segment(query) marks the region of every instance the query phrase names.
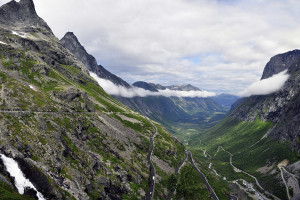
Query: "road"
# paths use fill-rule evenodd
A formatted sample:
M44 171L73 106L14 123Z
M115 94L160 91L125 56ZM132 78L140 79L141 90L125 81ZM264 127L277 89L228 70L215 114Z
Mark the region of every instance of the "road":
M187 151L185 151L185 157L184 158L177 168L176 167L175 173L178 174L180 169L183 165L185 162L187 158ZM171 198L173 195L176 189L175 188L171 190L167 196L166 200L172 199Z
M157 129L155 125L146 117L147 120L151 123L154 128L154 131L150 137L150 142L151 146L148 154L147 157L148 162L150 166L150 175L148 184L149 188L149 190L146 194L146 200L152 200L154 195L155 183L155 168L151 160L151 158L154 148L154 138L157 133Z
M193 161L192 153L189 151L188 151L190 158L192 164L195 170L200 174L206 185L208 190L211 192L211 197L215 200L219 200L213 189L208 182L205 176L198 168L195 164L194 159Z
M228 195L228 200L238 200L238 198L236 196L230 195L228 193L227 197Z
M0 113L9 113L13 114L20 113L29 114L33 113L46 114L50 114L48 115L55 114L75 114L90 113L94 113L96 112L92 112L82 111L83 112L75 111L42 111L26 110L0 110Z
M279 198L265 190L260 184L258 181L258 179L254 176L238 168L232 164L233 154L227 151L221 146L219 146L217 153L219 150L219 149L223 149L222 150L230 155L230 159L229 162L232 167L233 167L234 171L238 173L240 172L245 174L249 176L255 180L256 184L260 189L264 191L264 193L272 197L274 197L272 198L276 200L280 200Z
M290 179L290 184L294 185L292 186L293 188L294 194L296 194L300 193L300 189L299 185L298 178L297 176L289 172L284 168L286 167L282 167L282 170L288 174L293 179Z
M288 199L291 199L289 192L289 189L286 181L283 174L282 166L278 165L278 169L279 168L282 180L286 188L286 191Z

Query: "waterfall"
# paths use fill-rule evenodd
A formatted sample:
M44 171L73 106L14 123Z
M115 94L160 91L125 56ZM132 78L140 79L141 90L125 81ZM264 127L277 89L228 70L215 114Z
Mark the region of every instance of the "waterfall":
M37 191L37 190L34 186L30 181L30 180L26 178L20 169L17 162L11 158L4 156L6 155L0 154L2 160L8 173L10 174L10 176L15 178L15 186L20 194L23 195L24 193L24 189L27 188L31 188L37 192L37 196L39 200L45 200L45 199L41 193Z

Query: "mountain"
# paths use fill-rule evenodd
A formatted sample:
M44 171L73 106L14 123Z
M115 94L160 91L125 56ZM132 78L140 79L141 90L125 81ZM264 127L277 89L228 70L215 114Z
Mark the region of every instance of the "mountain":
M216 124L221 119L225 117L228 109L223 107L211 98L189 97L176 97L154 96L138 97L128 98L117 96L113 96L120 102L138 112L142 113L151 118L161 123L170 131L176 135L182 141L186 139L186 137L196 133L200 130L206 129ZM167 90L165 89L180 91L201 91L200 89L189 84L184 85L164 86L157 84L138 81L133 84L133 86L154 92L158 92L160 90Z
M159 90L165 90L167 89L181 91L201 91L200 89L196 87L191 85L191 84L176 85L168 86L163 86L159 84L149 83L141 81L139 81L134 83L133 82L133 86L145 89L150 91L157 92Z
M77 59L83 63L87 68L87 70L95 73L101 78L109 80L115 84L129 88L131 87L127 82L123 80L119 77L111 73L102 66L97 64L97 62L95 58L91 55L87 53L85 49L80 43L75 35L71 32L67 32L63 38L60 41L64 46L67 49L73 54L75 55Z
M262 79L265 79L273 75L282 71L287 70L290 77L281 90L272 94L264 96L253 96L245 100L232 114L231 117L246 121L254 121L256 116L265 121L270 121L275 125L267 134L279 141L289 141L294 150L300 151L300 147L298 141L299 134L297 130L300 128L300 122L298 122L298 111L300 95L299 85L300 71L299 66L300 52L299 50L295 50L289 52L277 55L271 58L271 59L266 66L263 73Z
M300 101L300 50L296 50L273 56L265 67L262 77L262 79L268 78L282 71L286 70L290 77L279 91L268 95L253 96L239 100L233 107L232 112L227 118L203 134L191 138L191 142L194 150L205 150L208 154L212 155L211 160L204 161L208 164L211 163L214 168L221 176L225 176L227 180L237 182L241 179L253 182L256 187L256 192L268 198L279 199L289 199L299 193L299 180L294 177L299 177L300 161L299 163L300 153L299 133L300 127L299 115ZM203 158L202 154L198 153L197 158Z
M191 124L188 129L197 127L206 128L213 125L225 115L228 108L223 107L210 98L185 98L157 96L137 97L129 98L118 96L113 97L130 108L151 118L163 124L166 128L174 133L180 132L182 135L182 126L177 127L177 124ZM165 89L181 91L201 91L200 89L189 84L182 85L164 86L157 84L140 81L136 82L131 86L125 81L104 69L102 66L97 64L96 60L92 55L88 54L77 38L72 32L68 32L60 41L71 53L75 55L77 59L87 66L87 70L96 73L101 78L109 80L115 84L127 87L127 88L134 87L142 88L154 92L158 92L158 90L167 90ZM186 127L184 125L183 131Z
M186 91L201 91L200 89L196 87L191 85L192 84L186 84L182 85L177 85L167 86L165 87L171 90Z
M23 0L19 2L19 3L15 1L12 1L0 7L0 23L3 25L8 26L12 26L19 31L29 32L32 31L37 31L37 30L41 31L45 30L45 33L50 36L54 36L50 28L43 19L40 18L37 14L35 10L34 4L32 0ZM23 25L26 24L26 26Z
M155 199L164 199L169 191L166 182L185 157L184 146L159 124L133 111L108 95L88 73L90 66L79 59L56 38L48 26L36 13L32 0L20 0L19 2L13 1L0 7L0 138L0 199L37 199L36 191L38 191L47 199L144 199L145 195L150 193L150 186L153 179L153 167L149 169L150 161L155 168L155 184L154 195ZM14 183L20 179L21 173L16 176L12 173L17 172L17 167L9 170L13 162L6 162L5 156L11 158L32 184L31 188L25 188L25 194L21 196Z
M261 79L265 79L270 77L283 71L289 68L298 60L299 60L299 50L294 50L289 52L277 55L271 58L264 69Z
M158 92L159 89L162 88L160 89L165 89L165 88L157 84L149 83L141 81L140 81L133 83L133 86L145 89L146 90L148 90L154 92Z
M210 97L223 107L226 108L231 108L231 107L239 98L240 97L228 94L223 93L216 96L212 97Z

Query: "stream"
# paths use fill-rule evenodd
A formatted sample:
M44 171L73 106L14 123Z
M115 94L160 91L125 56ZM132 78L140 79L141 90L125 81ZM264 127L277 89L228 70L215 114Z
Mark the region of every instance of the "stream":
M15 186L20 194L23 195L25 190L25 188L30 188L36 191L37 193L38 200L45 200L45 199L41 193L37 191L37 190L34 186L30 181L30 180L25 177L23 173L20 169L17 162L13 159L6 156L2 154L0 154L0 156L2 160L7 171L10 175L12 177L15 179Z

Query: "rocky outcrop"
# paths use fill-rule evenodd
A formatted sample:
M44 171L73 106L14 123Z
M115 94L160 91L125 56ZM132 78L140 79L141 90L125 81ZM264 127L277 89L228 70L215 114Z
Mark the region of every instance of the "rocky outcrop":
M66 90L60 91L54 91L52 94L54 98L55 98L60 102L67 105L66 108L70 109L68 110L78 111L83 110L87 112L94 112L95 110L94 106L90 99L89 99L87 94L86 92L82 92L75 88L71 87Z
M18 3L14 0L0 7L0 23L3 24L15 27L22 31L29 31L34 29L35 28L40 28L41 30L45 30L49 35L53 35L52 31L51 30L45 21L38 16L35 10L35 6L34 5L33 0L20 0Z
M0 139L0 152L18 161L20 167L28 179L49 199L121 199L125 196L130 199L144 199L140 194L145 194L149 172L146 159L149 147L149 136L153 130L151 124L141 116L123 105L108 95L88 73L88 68L79 59L63 46L61 42L53 35L50 29L38 18L34 9L33 0L21 0L18 3L14 1L0 7L1 14L7 21L0 19ZM171 158L163 151L156 157L169 163L180 162L183 147L167 132L156 139L161 142L167 140L169 148L173 148L175 153ZM14 181L8 176L0 161L0 190L4 184L13 185ZM159 180L156 184L161 191L156 191L158 198L162 198L166 187ZM25 193L34 196L34 191L27 189ZM18 191L11 188L13 194L18 194ZM176 167L170 164L171 169Z
M243 100L233 112L230 117L246 121L254 121L256 117L258 117L266 121L270 121L274 123L274 127L269 130L268 134L277 140L290 142L292 146L295 150L300 151L300 147L298 138L300 137L299 131L300 129L299 113L300 107L300 53L299 49L282 54L273 57L270 62L266 65L262 79L268 78L278 72L287 69L290 77L281 90L270 95L258 96L252 96Z
M261 79L266 79L287 69L298 60L299 60L300 56L300 50L295 50L284 53L276 55L277 56L272 57L265 67Z
M77 57L77 59L83 63L87 68L87 70L91 71L95 73L101 78L106 79L111 81L117 85L123 86L128 88L131 87L127 82L123 80L119 77L111 73L102 66L97 64L96 60L92 55L88 54L84 47L82 46L73 32L67 32L64 37L60 40L63 45L73 54Z

